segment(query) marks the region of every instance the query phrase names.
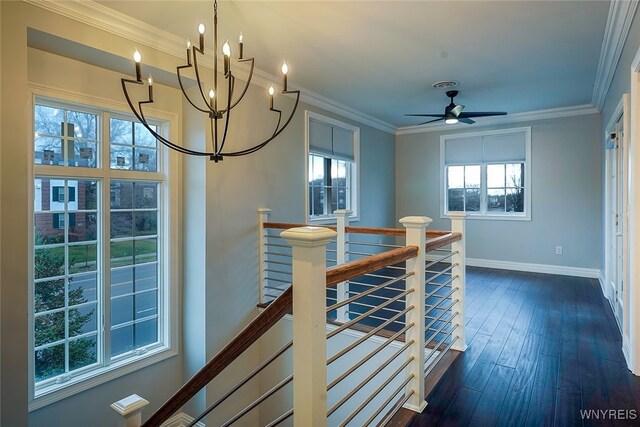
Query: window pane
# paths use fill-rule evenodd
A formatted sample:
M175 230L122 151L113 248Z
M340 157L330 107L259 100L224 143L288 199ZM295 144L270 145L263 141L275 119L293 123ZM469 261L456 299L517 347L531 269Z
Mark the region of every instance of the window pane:
M481 173L481 169L480 165L473 165L471 166L465 166L465 180L464 184L465 188L480 188Z
M97 301L97 273L88 273L90 274L85 274L69 277L69 292L68 297L70 306L88 302Z
M68 165L71 166L86 167L95 168L97 164L97 143L94 142L78 141L71 140L66 142L68 143L70 155L68 161Z
M521 213L524 212L524 188L520 188L516 189L506 189L506 212L517 212Z
M118 119L116 118L110 118L110 142L113 144L117 144L132 145L133 141L133 124L131 121Z
M155 319L147 320L142 322L136 323L135 328L135 343L136 349L140 347L157 342L158 338L157 339L158 333L157 318Z
M150 171L154 172L157 171L157 151L153 149L134 148L134 161L135 159L134 169L140 171Z
M136 264L144 263L153 262L157 261L157 239L153 238L154 239L135 240L135 260Z
M134 211L135 224L135 228L134 232L136 236L151 235L157 235L157 211Z
M75 308L69 309L69 337L72 337L97 330L97 308L96 304L90 304L88 305L82 306Z
M138 292L146 290L153 289L157 288L157 264L155 263L136 266L135 269L135 291Z
M480 210L480 189L465 189L465 211L470 212L475 212Z
M135 301L136 319L139 319L151 316L157 314L157 293L154 291L149 291L135 295Z
M135 123L135 146L143 146L148 147L157 148L157 141L155 137L140 123ZM158 131L156 126L149 126L156 132Z
M324 158L317 156L310 156L312 160L312 175L310 180L316 185L324 185L324 175L325 177L324 168Z
M133 166L133 148L124 146L111 145L110 150L110 165L111 169L131 170Z
M77 183L77 195L78 193L77 208L79 210L97 210L97 181L78 180Z
M464 189L448 189L448 211L464 211Z
M133 237L133 212L111 212L111 238L129 237Z
M91 213L80 212L67 214L75 220L68 222L68 236L69 242L74 242L93 241L97 240L97 214Z
M129 209L133 207L133 182L121 181L115 181L111 183L110 196L110 205L112 209Z
M65 283L64 279L56 279L56 280L37 282L34 286L35 308L36 313L64 307L65 301Z
M464 166L450 166L447 168L448 174L448 180L447 182L448 188L464 188Z
M87 245L78 245L70 246L68 250L69 256L69 272L70 274L88 271L93 271L97 269L97 244L89 244Z
M58 108L41 105L36 105L35 108L34 120L36 136L39 134L46 135L61 135L61 125L64 121L64 110Z
M487 199L487 210L491 212L505 212L505 189L490 189L486 191L488 196Z
M524 164L520 163L515 164L506 164L506 175L507 173L506 180L507 178L506 185L508 187L522 187L524 184Z
M65 247L56 247L54 248L45 248L35 249L34 254L34 278L36 279L59 276L64 275L65 271Z
M89 336L70 341L69 346L69 366L70 370L78 369L92 364L97 363L97 335Z
M111 324L114 326L134 320L133 319L133 295L129 295L124 297L112 298L111 303Z
M36 246L49 244L64 243L64 227L58 227L59 215L65 215L63 214L40 214L36 213L34 224L35 228L34 235L34 242Z
M135 205L134 207L139 209L144 208L157 208L157 198L158 184L154 183L147 184L145 183L135 183Z
M111 298L124 295L129 294L133 292L133 267L126 268L111 269ZM112 321L113 324L113 318Z
M64 161L62 153L62 139L58 138L44 137L35 137L34 158L34 164L56 165L60 165L64 164Z
M60 312L42 315L37 315L34 320L35 334L35 345L36 347L61 340L65 338L65 318L64 311L58 311Z
M65 344L60 344L55 346L35 351L35 380L39 381L59 375L65 372Z
M111 242L110 248L111 268L116 267L129 265L133 264L133 240L128 240L124 241ZM112 273L113 276L113 270Z
M493 164L491 165L487 165L487 188L505 188L505 164Z
M94 114L68 110L67 115L67 121L71 126L67 129L72 129L73 133L69 132L67 136L77 138L88 139L93 141L97 140L97 115Z
M111 355L114 356L125 353L133 349L133 326L131 325L120 327L111 329Z

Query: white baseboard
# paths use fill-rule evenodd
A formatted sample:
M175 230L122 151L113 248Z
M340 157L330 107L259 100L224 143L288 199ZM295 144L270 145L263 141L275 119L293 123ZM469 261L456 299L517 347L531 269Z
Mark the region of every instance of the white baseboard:
M465 263L469 266L491 268L518 271L532 272L552 274L599 279L601 275L601 271L597 269L575 267L555 265L540 264L493 260L467 258Z
M191 423L195 419L183 412L177 414L175 414L162 424L162 427L185 427ZM199 422L194 425L197 427L205 427L205 423Z
M603 296L608 300L609 300L609 296L607 291L606 288L606 280L602 271L601 269L599 272L598 278Z

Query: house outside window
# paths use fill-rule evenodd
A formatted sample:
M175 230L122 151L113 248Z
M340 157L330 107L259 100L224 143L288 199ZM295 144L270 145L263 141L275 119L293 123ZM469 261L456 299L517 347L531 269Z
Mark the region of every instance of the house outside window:
M306 111L307 135L306 139L307 153L306 171L307 181L307 189L305 197L309 222L330 222L335 219L334 211L342 209L352 210L352 219L358 219L358 165L359 143L359 128L350 125L312 112Z
M499 130L441 136L441 177L442 181L441 202L441 211L444 216L450 212L468 212L471 219L531 220L530 157L531 131L530 127Z
M168 238L171 199L176 193L169 184L169 160L162 158L158 142L143 126L116 112L36 96L34 106L34 165L32 321L32 409L43 406L60 398L123 374L136 366L142 367L175 354L175 339L172 335L175 306L170 277L176 277L169 260L175 256ZM153 125L157 132L168 134L169 121L159 120Z

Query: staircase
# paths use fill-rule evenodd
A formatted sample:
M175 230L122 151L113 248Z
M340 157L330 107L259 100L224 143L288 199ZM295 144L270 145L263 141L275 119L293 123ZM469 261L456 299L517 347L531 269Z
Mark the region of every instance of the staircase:
M337 211L337 225L333 227L310 227L305 225L269 222L269 209L260 209L259 214L259 301L262 308L258 316L147 420L141 424L141 410L146 401L135 395L111 405L124 416L127 427L174 425L256 425L332 426L405 425L415 413L423 411L427 404L425 399L458 354L466 349L464 337L464 237L465 215L451 215L452 231L427 231L428 217L406 217L400 220L404 228L352 227L348 222L350 211ZM223 373L237 360L255 351L260 341L273 350L253 367L243 366L244 376L223 392L217 387L211 391L219 396L197 417L181 424L176 424L175 417L186 403Z

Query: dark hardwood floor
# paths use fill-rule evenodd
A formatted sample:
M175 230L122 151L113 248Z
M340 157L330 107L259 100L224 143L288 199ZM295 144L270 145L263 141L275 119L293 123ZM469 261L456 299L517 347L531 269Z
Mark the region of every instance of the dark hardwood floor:
M476 268L469 267L467 271L466 325L468 349L458 357L427 398L428 406L423 413L413 418L410 426L586 426L640 426L640 379L627 370L622 351L621 337L608 303L603 297L597 280L562 276ZM634 411L615 413L632 419L612 419L610 412L607 419L582 419L580 410Z

